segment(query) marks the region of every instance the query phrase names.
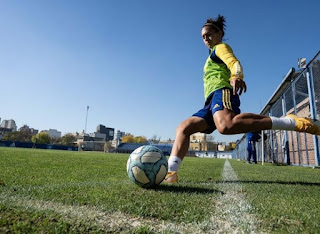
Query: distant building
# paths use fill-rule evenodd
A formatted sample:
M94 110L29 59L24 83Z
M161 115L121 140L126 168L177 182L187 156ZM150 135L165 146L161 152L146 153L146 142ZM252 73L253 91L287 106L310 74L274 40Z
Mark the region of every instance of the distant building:
M29 132L33 135L36 135L39 131L33 128L31 128L27 125L22 125L24 126L20 127L19 131L21 132L22 131Z
M225 151L226 149L226 144L224 143L219 143L218 147L218 151Z
M34 135L38 134L39 130L32 128L30 128L31 134Z
M3 120L1 123L0 127L3 128L12 129L12 131L16 131L17 129L17 127L15 121L12 119L8 120Z
M108 141L113 140L114 136L114 128L110 128L106 127L103 125L98 125L97 127L97 131L95 132L99 133L104 134L106 135L105 140L106 141Z
M75 142L78 146L80 150L91 151L104 151L106 152L110 150L111 144L109 142L110 146L109 148L108 142L114 139L114 128L110 128L106 127L103 125L98 125L96 129L96 132L87 134L88 133L81 132L83 133L78 133L78 132L71 134L76 137L76 142Z
M92 141L106 141L107 137L108 136L104 133L96 132L92 133L90 133L89 136L90 136Z
M215 151L219 150L219 145L224 144L226 143L218 143L211 141L214 139L208 135L204 133L195 133L190 136L190 140L189 149L191 151ZM208 139L210 140L207 140Z
M20 130L18 131L29 131L30 129L28 125L24 125L18 129Z
M80 133L76 132L77 133L72 133L72 134L76 139L77 146L78 145L80 146L84 141L88 141L90 140L90 136L89 135L84 133L85 132Z
M117 148L121 142L122 138L125 136L125 132L123 132L119 130L118 130L114 133L114 137L111 144L112 147Z
M215 142L207 142L207 151L217 151L218 149L219 143Z
M121 140L123 136L124 137L125 136L125 132L120 132L122 131L118 130L114 133L114 137L113 140Z
M97 132L92 133L88 134L83 132L81 133L76 132L76 133L71 134L76 138L76 142L74 142L78 145L79 149L79 150L86 151L104 151L105 149L106 143L107 143L105 139L106 139L106 134Z
M190 139L189 150L194 151L207 151L207 150L206 133L195 133L190 136Z
M73 136L78 140L79 139L83 139L84 137L84 133L80 133L76 132L77 133L72 133Z
M57 129L50 129L49 130L45 130L41 131L44 132L48 133L51 138L60 138L61 136L61 132L56 130Z

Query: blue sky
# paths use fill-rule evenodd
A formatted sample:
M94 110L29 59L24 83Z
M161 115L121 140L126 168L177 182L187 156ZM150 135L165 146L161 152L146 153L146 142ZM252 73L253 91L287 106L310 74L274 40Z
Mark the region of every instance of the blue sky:
M2 0L0 4L0 70L1 96L0 119L14 119L19 127L25 124L40 130L54 128L64 133L81 131L85 128L86 108L89 104L87 132L93 132L98 124L149 138L156 135L164 140L169 138L174 139L176 126L201 108L204 100L202 79L203 65L208 55L208 51L202 41L200 31L207 18L216 17L219 13L225 16L227 26L225 40L232 48L243 66L248 89L247 93L241 96L241 111L259 113L290 68L297 67L297 59L304 56L309 62L319 50L319 17L320 1L273 1L213 1L185 1L175 0L153 1L147 0L131 1L127 0L107 1L98 0L92 1L73 0L63 1L31 1ZM215 141L234 141L242 136L224 136L214 132Z

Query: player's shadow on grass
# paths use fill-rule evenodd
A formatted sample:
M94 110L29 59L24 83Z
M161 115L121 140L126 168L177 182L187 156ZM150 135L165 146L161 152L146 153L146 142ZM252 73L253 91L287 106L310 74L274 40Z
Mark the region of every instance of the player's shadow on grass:
M312 186L320 186L320 183L316 182L311 182L293 181L262 181L244 180L238 180L234 181L221 181L216 183L233 183L250 184L271 184L288 185L295 185Z
M170 192L183 193L191 193L206 194L213 193L224 194L224 192L213 188L204 188L188 186L169 185L161 185L157 187L156 186L155 190L162 191Z

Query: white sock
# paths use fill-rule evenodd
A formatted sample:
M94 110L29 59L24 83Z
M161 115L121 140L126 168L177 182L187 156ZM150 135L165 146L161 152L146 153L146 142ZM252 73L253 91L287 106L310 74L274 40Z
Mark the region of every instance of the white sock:
M295 120L291 118L287 117L279 118L270 116L272 123L272 129L275 130L287 130L291 131L295 129Z
M170 156L168 162L168 172L177 171L178 171L178 169L182 161L179 157L175 156Z

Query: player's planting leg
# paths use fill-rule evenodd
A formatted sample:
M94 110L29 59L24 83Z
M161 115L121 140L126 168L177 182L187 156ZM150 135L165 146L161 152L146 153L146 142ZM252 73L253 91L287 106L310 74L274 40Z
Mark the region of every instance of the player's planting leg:
M170 157L168 161L168 172L164 182L170 183L174 183L178 182L178 176L177 172L182 161L187 152L189 147L190 137L192 134L206 130L209 126L206 121L202 118L193 116L182 122L177 128L175 140Z
M172 172L168 172L165 178L164 182L169 183L177 183L178 181L178 176L177 171L170 171Z

